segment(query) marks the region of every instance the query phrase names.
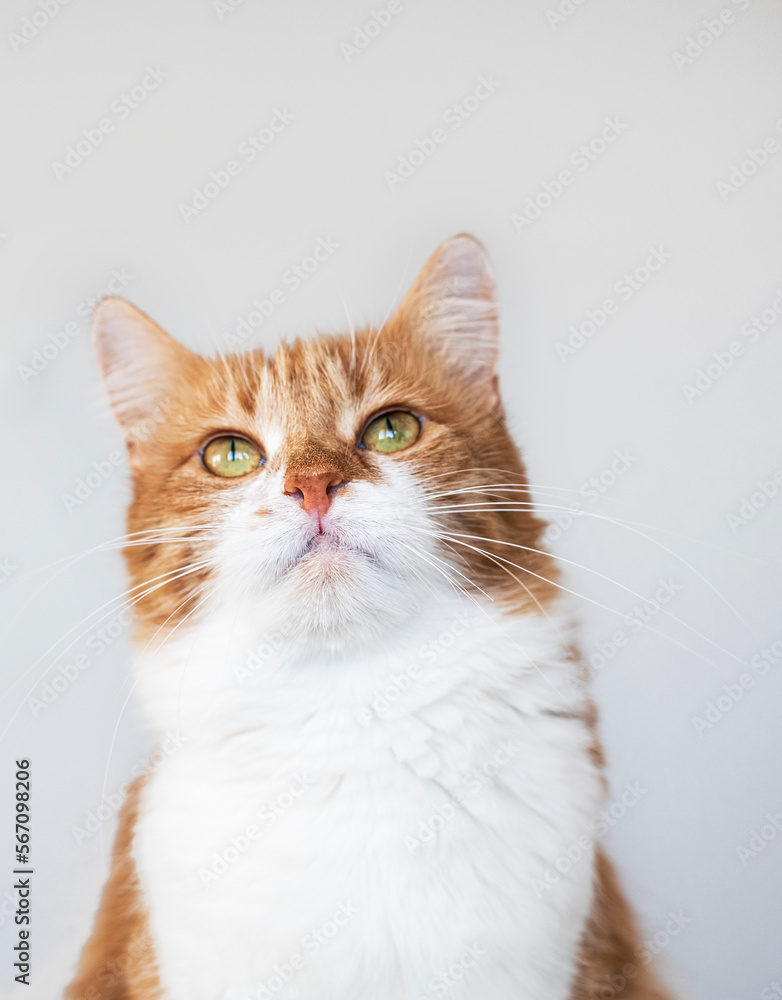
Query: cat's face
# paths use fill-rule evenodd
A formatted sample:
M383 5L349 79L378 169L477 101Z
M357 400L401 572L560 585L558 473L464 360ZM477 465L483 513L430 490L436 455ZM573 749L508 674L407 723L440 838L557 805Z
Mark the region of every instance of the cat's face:
M498 335L494 286L484 252L472 238L462 236L448 241L432 256L396 313L381 329L281 345L272 358L259 351L207 360L186 350L125 301L106 299L95 312L94 327L98 354L115 411L126 434L134 483L126 553L140 622L155 629L197 622L206 608L257 599L279 624L332 643L394 629L432 600L455 589L475 595L482 591L528 605L548 598L549 565L534 553L541 525L530 512L522 466L505 427L495 371Z

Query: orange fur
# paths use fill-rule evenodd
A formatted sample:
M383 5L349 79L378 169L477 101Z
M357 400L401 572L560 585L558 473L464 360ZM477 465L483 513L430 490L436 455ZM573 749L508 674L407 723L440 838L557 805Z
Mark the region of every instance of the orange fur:
M132 854L132 842L143 782L141 778L133 783L120 815L119 828L114 846L110 876L105 886L91 935L83 949L75 977L65 991L64 1000L159 1000L163 995L158 979L154 953Z
M640 954L641 938L634 915L621 890L613 867L601 850L597 852L595 882L595 894L591 913L584 932L578 964L578 971L571 993L571 1000L668 1000L669 995Z

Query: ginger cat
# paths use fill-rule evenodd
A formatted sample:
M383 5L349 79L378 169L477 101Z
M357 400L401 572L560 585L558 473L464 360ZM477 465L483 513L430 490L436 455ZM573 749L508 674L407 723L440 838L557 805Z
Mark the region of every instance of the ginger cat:
M147 718L160 734L181 733L181 744L145 782L137 781L121 815L110 878L66 1000L419 1000L446 995L453 1000L664 1000L666 994L643 959L636 924L608 861L594 842L595 818L606 794L594 717L552 557L539 545L544 524L534 513L523 465L506 428L496 372L499 338L495 285L485 251L472 236L448 239L429 259L394 315L380 328L280 345L273 358L258 350L208 360L184 348L124 299L104 299L92 319L96 349L112 406L126 437L134 487L125 552L135 624L137 687Z

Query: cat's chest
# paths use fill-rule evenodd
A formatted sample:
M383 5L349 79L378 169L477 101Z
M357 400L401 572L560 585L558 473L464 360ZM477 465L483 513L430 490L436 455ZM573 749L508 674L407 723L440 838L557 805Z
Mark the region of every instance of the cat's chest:
M149 784L134 849L169 1000L240 1000L280 995L288 1000L404 1000L448 994L449 998L489 995L499 1000L528 996L565 997L578 936L590 899L591 864L586 855L581 869L558 885L556 899L541 898L535 880L587 829L598 799L598 781L585 750L589 737L581 723L532 712L464 690L414 713L386 711L364 726L324 717L322 728L307 726L303 737L265 738L254 748L252 735L215 755L187 745Z

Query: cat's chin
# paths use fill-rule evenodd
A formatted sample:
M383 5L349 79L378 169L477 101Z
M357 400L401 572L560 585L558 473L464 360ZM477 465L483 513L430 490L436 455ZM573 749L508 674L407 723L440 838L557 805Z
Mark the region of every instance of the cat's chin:
M309 547L277 586L274 601L278 615L286 620L285 631L303 638L325 640L334 645L376 638L396 627L409 616L412 602L409 586L382 567L372 554L339 542L317 541Z

